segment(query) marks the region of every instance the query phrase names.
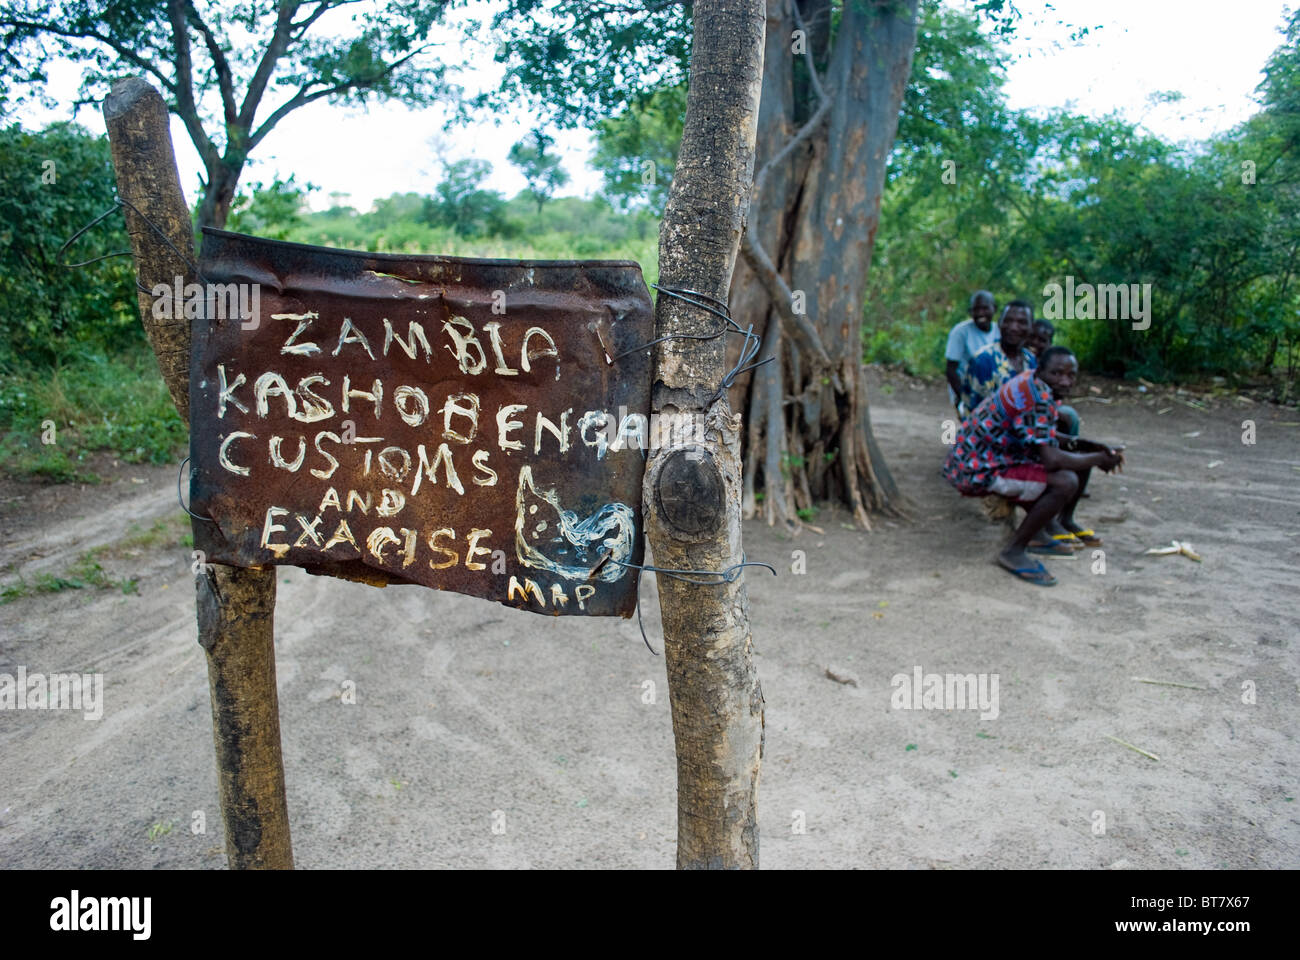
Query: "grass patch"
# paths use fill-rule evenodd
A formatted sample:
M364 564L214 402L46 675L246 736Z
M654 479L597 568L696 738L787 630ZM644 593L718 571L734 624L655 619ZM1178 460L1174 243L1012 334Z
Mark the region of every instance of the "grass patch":
M132 523L128 528L126 537L117 543L96 548L96 556L102 556L109 552L119 554L125 552L160 547L192 546L193 542L190 519L185 513L179 513L157 520L148 529L142 529L140 524Z
M93 482L98 479L84 466L91 452L104 450L129 463L165 463L177 460L187 441L187 430L174 408L150 351L139 347L113 358L91 353L70 354L50 369L20 369L0 373L0 470L11 476L62 482Z
M72 566L59 575L43 573L29 580L19 575L16 580L0 588L0 606L29 596L79 589L118 589L125 595L138 595L138 577L113 579L100 562L109 558L120 558L138 555L142 550L193 547L193 539L189 518L182 512L156 520L148 526L138 523L131 523L123 540L101 545L83 552Z
M114 548L106 546L87 551L81 554L72 566L59 575L43 573L30 580L19 575L17 580L0 588L0 606L25 597L77 589L120 589L125 595L138 595L138 578L112 579L98 560Z

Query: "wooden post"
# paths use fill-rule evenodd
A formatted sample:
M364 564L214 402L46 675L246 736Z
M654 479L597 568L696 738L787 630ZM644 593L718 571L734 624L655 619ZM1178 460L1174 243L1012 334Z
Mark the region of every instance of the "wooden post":
M197 610L199 641L207 654L221 805L230 868L293 868L281 747L273 642L275 569L253 570L207 564L197 579ZM160 284L172 289L177 278L195 283L193 230L175 162L166 107L159 93L141 78L131 78L115 83L103 106L120 199L131 204L123 210L140 284L150 289ZM183 419L190 422L189 387L190 328L181 308L169 311L174 319L155 318L151 294L137 293L142 322L172 398ZM165 234L165 241L145 218Z
M656 576L661 604L678 773L678 868L758 868L759 852L756 798L763 739L763 701L752 659L747 593L743 577L717 586L687 583L662 574ZM697 0L694 6L694 36L685 129L660 232L660 285L699 292L725 304L749 201L762 74L765 23L763 0ZM659 344L652 404L660 423L702 423L704 438L664 441L650 456L642 489L647 533L656 567L688 570L724 570L742 561L740 513L740 417L732 413L720 383L726 372L726 337L675 340ZM722 320L705 310L661 292L656 307L656 336L715 334Z

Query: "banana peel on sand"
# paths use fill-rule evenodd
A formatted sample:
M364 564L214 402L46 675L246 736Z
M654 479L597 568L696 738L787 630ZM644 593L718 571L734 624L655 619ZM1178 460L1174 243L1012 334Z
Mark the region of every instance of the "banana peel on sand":
M1144 555L1183 555L1196 562L1202 562L1201 556L1195 552L1190 543L1174 540L1169 547L1154 548L1146 550Z

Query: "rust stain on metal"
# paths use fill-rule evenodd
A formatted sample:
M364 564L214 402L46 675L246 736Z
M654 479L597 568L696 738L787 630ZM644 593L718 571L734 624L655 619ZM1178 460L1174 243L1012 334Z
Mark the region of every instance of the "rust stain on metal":
M609 359L652 339L653 309L639 266L628 261L512 261L363 253L272 241L208 229L204 239L205 310L194 322L191 373L191 511L212 518L194 544L210 561L248 567L281 564L376 585L409 583L464 593L541 613L630 616L636 606L636 571L621 564L641 564L641 482L649 436L650 352L636 351L611 364Z

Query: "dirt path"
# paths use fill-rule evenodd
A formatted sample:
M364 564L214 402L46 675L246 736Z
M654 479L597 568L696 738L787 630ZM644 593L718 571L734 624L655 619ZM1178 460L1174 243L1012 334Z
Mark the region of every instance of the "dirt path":
M938 477L946 397L940 388L892 378L876 395L875 426L895 473L920 506L915 524L880 521L871 535L843 528L848 516L827 511L794 537L755 523L746 527L747 552L782 571L748 579L768 737L759 798L764 867L1300 867L1297 606L1300 559L1300 413L1227 399L1211 411L1102 384L1108 403L1081 401L1087 434L1128 442L1131 466L1121 478L1097 477L1081 515L1106 537L1104 575L1091 555L1049 562L1062 583L1050 591L1017 582L990 562L1002 533ZM645 651L635 621L552 619L413 587L374 589L282 570L277 611L278 676L295 857L301 867L671 867L675 851L674 757L663 662ZM0 867L223 867L205 664L196 643L189 548L180 543L174 468L135 469L117 483L75 495L34 490L0 502L0 584L62 573L97 545L106 580L137 580L132 594L115 587L30 594L0 607L0 672L101 671L104 676L104 716L90 721L71 711L0 711ZM892 679L927 673L998 675L997 717L970 710L894 709ZM1205 560L1142 555L1175 539L1190 541ZM660 634L650 577L641 587L650 637ZM1256 421L1256 444L1241 443L1244 419ZM1155 762L1107 738L1118 737L1161 758ZM355 705L339 697L345 680L356 683ZM790 572L802 550L807 574ZM857 686L827 678L828 665ZM1135 676L1191 686L1146 685Z

